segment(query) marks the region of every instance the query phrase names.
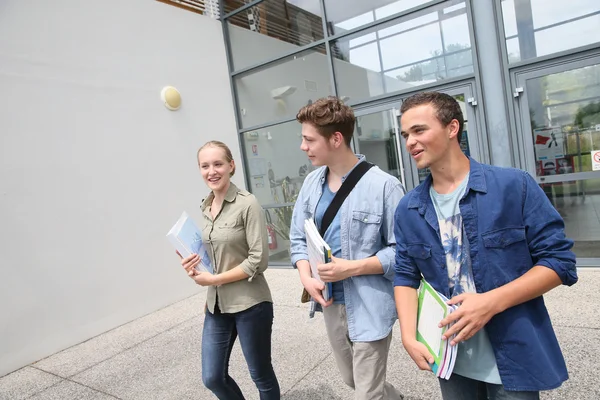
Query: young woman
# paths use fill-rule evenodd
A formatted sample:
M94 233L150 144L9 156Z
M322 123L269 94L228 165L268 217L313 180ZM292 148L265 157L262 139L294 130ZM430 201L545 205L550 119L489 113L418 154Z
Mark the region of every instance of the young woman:
M263 274L268 264L268 245L265 215L255 196L244 190L238 188L229 180L236 170L230 149L222 142L210 141L199 149L197 156L202 177L211 192L202 204L203 218L201 226L203 239L214 267L214 274L194 270L200 260L196 253L182 260L182 265L196 283L208 287L202 343L202 377L204 385L222 400L243 400L244 396L236 383L228 373L229 359L235 340L239 336L241 347L252 378L259 391L261 400L280 400L280 388L272 366L271 357L271 344L273 313L272 299L269 287Z

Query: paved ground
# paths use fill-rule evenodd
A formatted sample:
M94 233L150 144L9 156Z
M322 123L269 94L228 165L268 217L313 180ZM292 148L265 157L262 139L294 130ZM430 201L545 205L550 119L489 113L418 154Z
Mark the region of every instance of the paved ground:
M138 399L142 400L163 399L209 399L214 398L202 386L200 376L200 340L203 321L202 308L206 294L201 293L49 357L6 376L0 378L0 400ZM326 337L322 316L309 320L306 307L299 305L300 287L295 270L272 269L266 273L274 295L276 317L274 325L274 362L285 400L318 399L352 399L352 394L339 378ZM600 357L600 270L580 270L580 282L571 288L561 287L545 297L570 371L570 380L556 391L544 393L542 399L600 400L600 379L594 371ZM388 379L410 399L441 399L437 384L431 373L418 371L404 351L398 333L393 342L390 356ZM239 346L235 346L231 362L231 373L249 399L258 399L258 395L250 379Z

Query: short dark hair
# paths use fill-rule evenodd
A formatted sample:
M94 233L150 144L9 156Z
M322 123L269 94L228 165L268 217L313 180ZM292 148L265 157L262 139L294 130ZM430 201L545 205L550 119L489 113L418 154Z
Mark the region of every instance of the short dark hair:
M309 123L316 128L320 135L328 139L336 132L340 132L349 147L354 132L355 120L355 116L352 108L344 104L344 102L338 98L333 96L329 96L317 100L313 103L305 106L299 110L296 119L301 123Z
M427 104L432 105L436 111L436 117L445 128L452 120L456 119L459 124L459 130L457 134L458 143L460 143L462 135L464 123L464 117L458 101L453 97L447 94L439 92L422 92L411 96L402 102L400 112L403 113L415 107Z

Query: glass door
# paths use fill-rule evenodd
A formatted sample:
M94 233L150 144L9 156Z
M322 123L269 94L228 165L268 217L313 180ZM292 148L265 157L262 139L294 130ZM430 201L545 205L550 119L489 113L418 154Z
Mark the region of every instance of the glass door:
M565 220L566 235L575 241L574 249L580 265L600 265L600 57L596 56L579 61L514 73L513 79L516 84L515 101L519 116L520 138L523 144L523 160L526 168L536 179L552 203Z
M475 109L477 105L471 84L447 89L439 89L438 91L446 93L454 97L458 102L462 110L464 121L463 133L461 139L461 146L465 154L472 157L480 162L488 162L487 158L481 158L484 154L478 133L478 124L476 121L476 116ZM405 141L402 139L402 149L404 157L406 161L405 165L406 175L410 185L406 188L409 190L417 186L426 179L429 174L429 168L417 169L415 164L410 157L405 147ZM400 118L398 118L398 125L400 125Z
M356 152L366 156L367 161L372 162L384 171L398 178L406 188L406 185L402 160L402 155L400 147L400 137L397 116L399 113L398 108L391 105L387 105L373 108L356 111L356 121L354 137L354 147Z

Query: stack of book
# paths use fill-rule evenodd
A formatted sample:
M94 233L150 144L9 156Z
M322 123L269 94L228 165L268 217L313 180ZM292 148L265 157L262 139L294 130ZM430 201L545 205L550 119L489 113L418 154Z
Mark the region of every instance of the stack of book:
M318 273L317 266L320 264L330 263L331 259L331 249L321 236L313 220L311 219L306 219L304 224L309 261L311 268L312 277L323 283ZM332 295L332 283L324 283L325 289L321 292L325 301L329 301Z
M448 325L441 328L437 326L447 315L457 309L457 306L447 305L448 299L442 294L436 291L429 283L422 279L418 292L417 338L417 340L425 345L435 361L431 367L436 376L445 379L449 379L452 373L455 364L457 353L457 346L450 346L450 338L443 341L442 336L452 325Z
M201 272L205 272L214 273L212 264L205 246L203 242L201 232L188 214L184 211L179 219L167 234L167 238L184 259L193 254L198 254L200 258L200 262L195 269Z

